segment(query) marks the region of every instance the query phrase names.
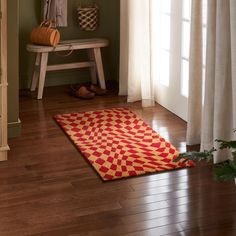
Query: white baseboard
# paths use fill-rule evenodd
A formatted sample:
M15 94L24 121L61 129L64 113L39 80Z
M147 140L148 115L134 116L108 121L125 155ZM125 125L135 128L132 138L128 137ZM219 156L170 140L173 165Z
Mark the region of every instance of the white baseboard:
M9 146L5 146L7 147L1 147L0 150L0 162L3 161L7 161L7 154L9 150Z
M8 125L8 138L11 138L20 136L21 130L21 122L19 118L16 122L9 122Z

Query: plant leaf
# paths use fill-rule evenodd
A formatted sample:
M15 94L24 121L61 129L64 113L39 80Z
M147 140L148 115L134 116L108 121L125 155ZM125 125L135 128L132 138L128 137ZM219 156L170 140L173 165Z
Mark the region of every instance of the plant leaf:
M230 141L220 140L216 139L215 141L219 143L220 143L220 148L219 146L220 149L231 148L236 149L236 140Z
M234 151L233 150L232 155L235 161L236 159L236 151Z
M182 153L175 159L174 158L174 162L178 162L182 160L183 158L183 163L187 163L185 162L190 161L199 162L204 160L208 162L209 162L213 160L213 153L215 150L215 148L212 148L210 151L198 152L195 151Z
M231 164L227 163L222 163L220 164L216 164L214 169L215 171L215 179L218 180L224 180L222 181L233 180L235 177L236 179L236 168L235 168L236 166L232 166Z
M229 160L229 164L231 168L235 170L236 173L236 160L235 159L230 161Z

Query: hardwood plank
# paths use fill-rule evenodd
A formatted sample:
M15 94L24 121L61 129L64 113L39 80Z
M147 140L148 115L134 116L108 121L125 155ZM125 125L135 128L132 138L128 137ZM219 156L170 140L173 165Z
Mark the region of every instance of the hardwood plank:
M162 135L173 141L174 145L185 150L186 123L157 104L155 108L141 108L141 103L127 104L125 97L118 97L112 91L108 91L108 95L103 97L97 97L89 101L77 99L68 95L66 86L45 88L45 101L38 101L32 98L36 95L27 91L22 91L20 99L20 114L23 126L21 137L9 140L11 148L9 155L9 161L0 163L0 235L8 236L45 235L49 236L120 235L206 235L234 235L236 222L236 203L235 199L236 189L233 182L214 182L212 175L212 167L208 165L202 165L192 168L147 175L104 183L79 152L68 139L53 119L53 115L73 112L94 110L117 107L127 107L137 114Z

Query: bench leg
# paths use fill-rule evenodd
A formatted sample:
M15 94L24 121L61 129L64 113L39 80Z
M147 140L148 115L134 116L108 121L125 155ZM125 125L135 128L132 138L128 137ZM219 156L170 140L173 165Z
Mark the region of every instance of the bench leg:
M102 89L106 89L105 80L105 78L104 73L102 60L100 48L95 48L93 49L95 60L96 66L98 77L98 81L99 79L100 86Z
M41 56L41 53L37 53L36 57L35 62L34 70L32 79L31 84L30 90L33 91L35 91L38 81L39 77L39 68Z
M93 49L88 49L88 54L90 62L93 62L94 64L94 65L90 67L90 72L92 84L97 84L97 73L95 61Z
M47 68L48 57L48 53L42 53L40 62L40 66L39 81L38 94L37 99L42 99L43 96L43 92L45 81L46 72Z

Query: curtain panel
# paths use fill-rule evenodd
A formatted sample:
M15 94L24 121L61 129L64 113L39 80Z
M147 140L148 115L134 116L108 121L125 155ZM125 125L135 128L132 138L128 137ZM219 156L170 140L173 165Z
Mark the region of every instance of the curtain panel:
M202 82L203 62L202 57L203 59L203 44L202 33L203 35L202 28L202 0L193 0L192 3L191 25L190 46L189 71L189 86L188 109L188 116L187 131L187 135L188 145L193 145L201 143L201 128L202 106L202 88L203 84Z
M119 95L128 95L128 102L142 101L143 107L153 106L154 104L153 86L151 62L151 13L150 9L151 5L151 1L135 0L121 0L120 5L121 9L120 52L120 84Z
M201 150L208 150L213 147L215 139L219 139L230 140L234 138L233 128L236 128L236 47L235 43L236 37L236 0L208 0L208 12L207 35L206 71L205 90L203 106L199 103L202 99L200 91L193 96L195 97L189 100L188 133L187 140L188 144L192 144L201 143ZM194 20L194 16L196 16L198 8L193 7L192 32L191 51L194 52L195 48L195 44L200 44L201 39L193 35L196 33L198 27ZM190 90L192 91L199 87L200 83L195 74L190 72ZM228 159L228 151L220 152L215 153L214 162L217 163ZM195 62L199 60L199 54L193 54L191 63L193 67ZM201 114L201 106L202 108L202 121L200 121L200 116L198 115L196 120L192 118L195 114ZM199 0L193 0L193 6L199 5ZM201 140L199 137L199 133L195 130L201 130ZM197 63L196 67L200 70Z
M182 82L188 79L189 47L190 8L190 0L176 0L172 1L168 0L121 0L120 4L121 10L120 29L120 86L119 95L128 95L128 102L132 102L142 100L142 106L153 106L155 101L161 105L185 120L187 119L187 86Z
M187 41L184 32L183 11L186 1L176 0L170 2L158 0L121 0L121 27L120 50L120 95L128 95L128 102L142 101L143 106L152 106L155 99L176 114L184 114L181 108L188 104L188 112L187 144L192 145L201 143L201 150L209 150L215 145L214 140L219 139L229 140L235 138L233 131L236 126L236 15L236 0L207 0L207 31L206 54L206 63L203 62L203 4L204 0L192 0L191 17L190 51L188 56L184 47ZM183 50L185 58L189 56L189 86L188 97L183 95L181 91L186 76L183 72ZM228 153L216 152L214 159L215 163L227 160ZM163 55L168 55L168 62L165 66L161 66L164 60ZM165 25L163 19L167 19L170 25ZM161 20L157 25L154 19ZM156 28L164 28L163 32ZM168 81L162 81L165 76ZM164 11L160 12L160 6ZM164 37L169 37L166 41Z

